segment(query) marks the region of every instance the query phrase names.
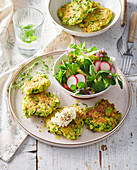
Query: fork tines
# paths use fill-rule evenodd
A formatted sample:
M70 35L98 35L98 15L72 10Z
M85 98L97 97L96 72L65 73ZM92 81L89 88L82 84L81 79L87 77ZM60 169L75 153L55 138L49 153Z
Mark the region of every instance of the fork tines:
M126 75L128 75L130 71L133 58L133 55L129 53L129 54L124 53L122 57L121 67L121 71Z

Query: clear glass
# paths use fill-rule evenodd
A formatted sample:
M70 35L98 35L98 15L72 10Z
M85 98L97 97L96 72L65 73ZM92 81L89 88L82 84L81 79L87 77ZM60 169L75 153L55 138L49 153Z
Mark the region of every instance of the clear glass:
M41 11L38 10L34 8L23 8L15 12L14 17L13 15L13 20L15 32L16 40L19 51L21 55L29 57L33 56L40 48L41 46L41 37L42 29L44 21L44 16Z

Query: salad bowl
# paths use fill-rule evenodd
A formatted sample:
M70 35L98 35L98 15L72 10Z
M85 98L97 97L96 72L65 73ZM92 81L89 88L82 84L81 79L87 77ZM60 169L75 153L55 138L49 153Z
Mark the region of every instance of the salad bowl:
M64 61L68 61L68 54L72 51L73 51L75 50L71 50L67 52L66 52L59 57L56 61L54 65L53 71L54 73L55 81L60 88L71 95L72 96L76 98L86 99L90 99L91 98L96 97L103 94L108 91L111 87L111 84L106 88L96 93L92 93L92 90L88 92L91 92L87 94L82 94L74 93L70 88L71 84L75 84L77 87L77 85L80 80L77 79L78 78L82 79L83 82L85 78L85 82L83 83L86 83L86 75L81 74L81 73L74 75L70 75L67 80L67 81L66 85L62 84L57 80L56 75L59 73L61 65L63 65L62 62ZM117 70L115 65L113 62L113 67L111 68L113 68L112 72L116 74L117 74ZM68 79L71 79L70 82ZM96 63L95 61L94 65ZM77 80L75 80L76 77ZM104 63L106 62L101 62ZM107 67L106 65L105 67Z
M78 36L81 37L87 37L96 36L103 33L113 26L118 20L120 16L121 11L121 7L120 0L94 0L94 2L99 2L103 7L108 8L111 10L112 10L112 18L111 22L102 29L98 31L87 33L82 30L78 25L70 26L64 25L59 18L57 12L58 14L58 9L63 5L70 2L70 0L50 0L48 6L48 13L51 19L54 24L54 26L58 27L58 28L67 32L72 35Z

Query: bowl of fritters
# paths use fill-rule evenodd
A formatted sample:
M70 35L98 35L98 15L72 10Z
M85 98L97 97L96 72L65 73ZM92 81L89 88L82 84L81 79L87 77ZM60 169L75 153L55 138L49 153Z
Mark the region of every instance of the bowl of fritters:
M89 37L98 35L104 32L110 28L116 23L120 16L121 10L121 5L119 0L94 0L96 1L88 0L71 0L73 1L67 0L51 0L49 1L48 10L49 16L50 16L54 24L59 28L69 33L70 34L81 37Z

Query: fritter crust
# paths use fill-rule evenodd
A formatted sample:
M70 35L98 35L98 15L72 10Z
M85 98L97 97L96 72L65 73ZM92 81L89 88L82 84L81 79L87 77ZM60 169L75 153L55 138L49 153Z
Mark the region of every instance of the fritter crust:
M101 99L92 107L86 108L84 114L81 114L82 118L83 118L85 123L88 125L89 125L89 129L95 132L106 131L110 131L117 126L122 115L115 107L113 103L112 104L107 100Z
M35 94L27 95L23 98L22 103L22 107L24 115L28 118L31 116L35 115L37 116L46 117L52 113L55 109L59 107L60 103L60 102L57 96L52 93L44 91L45 92L38 93L40 94Z
M69 26L78 24L78 23L82 22L82 21L88 14L88 13L92 7L93 2L92 2L89 0L77 0L77 1L75 0L75 1L68 3L62 6L61 7L58 11L58 15L62 22L62 24L65 24Z
M112 11L109 9L108 8L104 8L98 5L96 9L95 9L87 15L87 17L82 21L83 22L79 24L81 28L82 26L83 30L83 31L88 33L100 30L101 28L102 30L102 27L106 25L111 21L112 17Z
M84 123L81 117L80 116L83 112L83 108L82 108L79 106L75 106L77 110L76 113L77 114L76 119L75 119L71 122L70 122L68 126L64 127L59 127L58 125L54 124L53 123L51 120L52 117L55 117L55 115L57 112L61 112L64 108L68 108L70 107L66 106L62 108L60 108L56 110L47 118L45 118L45 123L47 128L49 132L59 135L67 137L69 139L74 139L76 140L79 135L81 135L83 128L82 128L84 124Z
M41 75L37 75L33 77L30 81L25 81L24 85L21 87L24 93L27 94L31 94L38 93L44 91L49 88L49 87L51 84L50 80L49 80L47 75L43 74Z

